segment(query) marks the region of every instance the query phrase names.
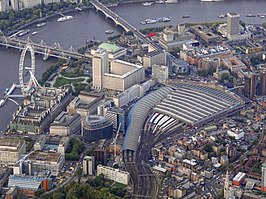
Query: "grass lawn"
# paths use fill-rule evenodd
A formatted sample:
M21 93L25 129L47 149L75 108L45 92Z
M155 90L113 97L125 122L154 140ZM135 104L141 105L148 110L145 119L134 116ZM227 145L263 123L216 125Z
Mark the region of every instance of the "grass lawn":
M71 72L71 73L63 71L63 72L60 73L61 75L66 77L73 78L82 76L82 74L75 72Z
M64 77L58 77L56 80L55 85L54 83L54 87L60 87L67 84L76 83L81 82L85 80L84 78L72 79L71 80L63 78Z

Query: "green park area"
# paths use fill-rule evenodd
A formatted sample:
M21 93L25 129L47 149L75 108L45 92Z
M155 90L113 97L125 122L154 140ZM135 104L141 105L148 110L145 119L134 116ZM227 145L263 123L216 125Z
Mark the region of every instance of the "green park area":
M63 77L58 77L56 80L55 85L54 83L54 87L59 87L70 84L74 83L78 83L83 81L86 79L82 78L72 79L67 79Z

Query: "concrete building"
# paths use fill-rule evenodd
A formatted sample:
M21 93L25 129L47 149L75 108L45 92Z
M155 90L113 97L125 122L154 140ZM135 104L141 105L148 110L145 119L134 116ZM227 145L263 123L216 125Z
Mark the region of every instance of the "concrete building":
M17 0L1 0L0 3L0 11L3 12L7 12L11 10L18 10L20 8L19 5L19 1Z
M258 82L257 79L257 75L252 73L245 75L244 78L244 95L247 97L251 99L252 98L256 95L256 91L257 83Z
M84 175L94 175L95 165L95 160L94 156L85 156L83 160L83 171Z
M34 144L34 150L38 150L41 151L45 145L46 141L46 136L44 135L40 135Z
M183 50L180 51L180 58L185 61L192 65L198 66L200 68L206 68L206 66L204 66L207 58L211 59L215 58L217 59L218 58L222 59L227 57L231 57L233 55L232 54L231 50L224 46L220 45L208 47L206 48L194 47L189 43L183 45Z
M266 192L266 163L265 161L262 165L261 170L262 170L261 185L261 191Z
M52 121L65 109L67 105L71 100L72 96L68 89L62 89L43 87L34 92L32 95L25 98L24 99L23 105L19 106L10 123L10 129L19 132L24 132L34 134L40 134L47 131Z
M227 35L228 39L232 40L238 37L239 33L239 27L240 15L238 13L234 12L229 12L231 13L227 13Z
M68 137L63 137L60 141L58 145L57 152L63 155L64 156L69 144L70 140L70 138Z
M93 115L89 115L84 119L82 121L82 137L86 140L90 142L97 141L101 139L112 138L113 132L113 124L107 119L105 117Z
M125 55L126 55L127 51L127 49L122 47L120 47L110 43L103 43L98 46L98 49L103 49L107 51L108 53L108 58L111 59L117 59ZM91 52L92 56L93 55L96 53L97 49L92 49Z
M221 64L227 67L229 71L230 70L232 72L238 72L238 71L246 69L246 65L240 60L236 57L234 56L230 56L232 57L228 57L221 59Z
M180 24L176 27L170 28L168 27L164 29L160 39L159 42L159 43L163 48L167 50L171 50L178 47L178 48L182 47L182 45L195 37L194 35L187 31L185 31L185 24Z
M105 116L105 117L113 123L113 127L114 129L118 129L118 128L120 124L120 132L125 132L126 128L126 118L125 111L121 108L112 107L112 108L107 109Z
M231 128L233 129L228 129L227 132L228 136L232 137L237 140L238 140L244 137L245 134L243 130L241 129L235 128Z
M57 176L62 170L65 160L63 155L59 153L51 153L47 152L35 151L27 157L27 160L29 160L32 167L32 174L40 172L50 171L52 175Z
M97 176L101 174L103 174L106 178L114 181L117 182L127 185L129 184L130 175L129 173L124 171L120 171L119 169L113 169L115 168L99 165L97 167Z
M78 97L75 97L69 104L67 108L68 113L72 114L76 113L80 115L81 117L85 117L88 115L92 115L97 114L97 110L98 106L102 104L106 101L102 95L97 94L84 91L81 91Z
M151 87L155 85L156 81L155 81L151 79L141 84L138 84L133 86L121 93L120 93L113 97L113 99L115 106L120 108L121 107L125 106L131 102L132 101L136 99L145 95L145 94L150 88Z
M191 26L190 29L191 32L196 35L196 38L199 39L205 43L210 44L214 43L218 43L220 41L220 37L212 32L208 31L210 30L208 29L202 25L193 25L195 26Z
M80 132L81 126L81 117L79 114L75 113L71 115L66 112L61 112L51 125L50 128L50 135L55 136L53 135L64 136L68 136L75 133Z
M154 64L165 65L167 64L167 52L163 51L151 51L153 52L149 52L143 56L138 56L138 60L141 62L144 67L144 68L148 68L153 66Z
M4 138L6 139L0 139L0 165L1 167L5 166L9 166L10 167L15 165L16 163L20 158L20 157L26 153L26 144L24 140L14 139Z
M104 139L100 140L100 141L97 147L94 151L95 164L104 164L102 165L106 164L106 156L107 150L106 141L107 140Z
M22 8L31 8L38 5L43 3L44 4L46 5L52 3L60 3L60 0L21 0L22 4Z
M134 85L143 81L145 77L145 71L143 66L137 65L120 60L111 60L109 63L108 53L105 49L98 49L94 54L92 63L93 67L93 87L98 90L105 89L120 91L123 91Z
M155 63L152 67L152 76L157 79L158 83L165 84L169 77L169 73L168 66L161 65L157 65Z

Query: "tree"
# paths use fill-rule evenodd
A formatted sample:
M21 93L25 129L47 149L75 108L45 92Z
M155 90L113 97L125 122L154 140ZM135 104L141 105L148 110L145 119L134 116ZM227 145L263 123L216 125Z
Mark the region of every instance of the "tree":
M63 192L55 192L53 195L52 199L63 199L64 197L64 196Z
M78 182L80 185L80 181L82 176L82 170L80 166L78 166L77 171Z
M208 144L204 146L204 150L208 153L212 152L212 146Z
M9 19L10 21L14 21L15 19L15 15L13 10L9 12Z

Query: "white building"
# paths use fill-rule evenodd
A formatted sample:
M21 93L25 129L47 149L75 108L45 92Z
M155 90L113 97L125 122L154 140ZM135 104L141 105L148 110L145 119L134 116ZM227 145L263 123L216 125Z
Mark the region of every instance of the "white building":
M92 65L93 69L93 87L100 90L103 89L113 90L120 91L124 91L134 85L142 82L145 78L145 70L143 66L138 65L127 62L120 60L111 60L109 63L108 53L105 49L98 49L95 53L93 57Z
M68 114L67 112L61 112L50 126L50 135L67 136L68 136L75 133L80 132L81 126L81 117L80 115L76 113L72 114Z
M233 129L228 129L227 132L228 136L235 138L237 140L238 140L244 137L245 134L243 130L241 129L235 128L231 128Z
M130 102L140 97L144 96L144 95L150 88L150 87L154 86L155 82L156 81L150 80L149 80L145 82L144 83L135 85L129 88L123 92L118 94L119 95L114 96L113 99L115 106L120 108L126 105Z
M83 160L83 171L84 175L93 175L94 173L95 164L95 160L94 156L85 156Z
M24 140L14 139L10 139L6 138L4 139L0 139L0 166L11 166L15 165L18 160L20 159L21 155L25 154L26 152L26 145Z
M165 84L168 79L169 75L169 73L168 66L160 65L156 65L156 64L152 66L152 76L157 79L158 83Z
M101 174L102 174L107 178L116 182L118 182L122 184L128 185L130 177L130 175L129 173L124 171L120 171L119 169L113 169L115 168L99 165L97 167L97 176Z
M45 145L46 141L46 136L44 135L40 135L40 136L36 141L34 144L34 150L40 150L38 151L42 150Z
M238 36L240 31L239 27L240 15L238 13L232 12L231 13L227 13L227 35L228 39L232 40L233 39L237 37Z

